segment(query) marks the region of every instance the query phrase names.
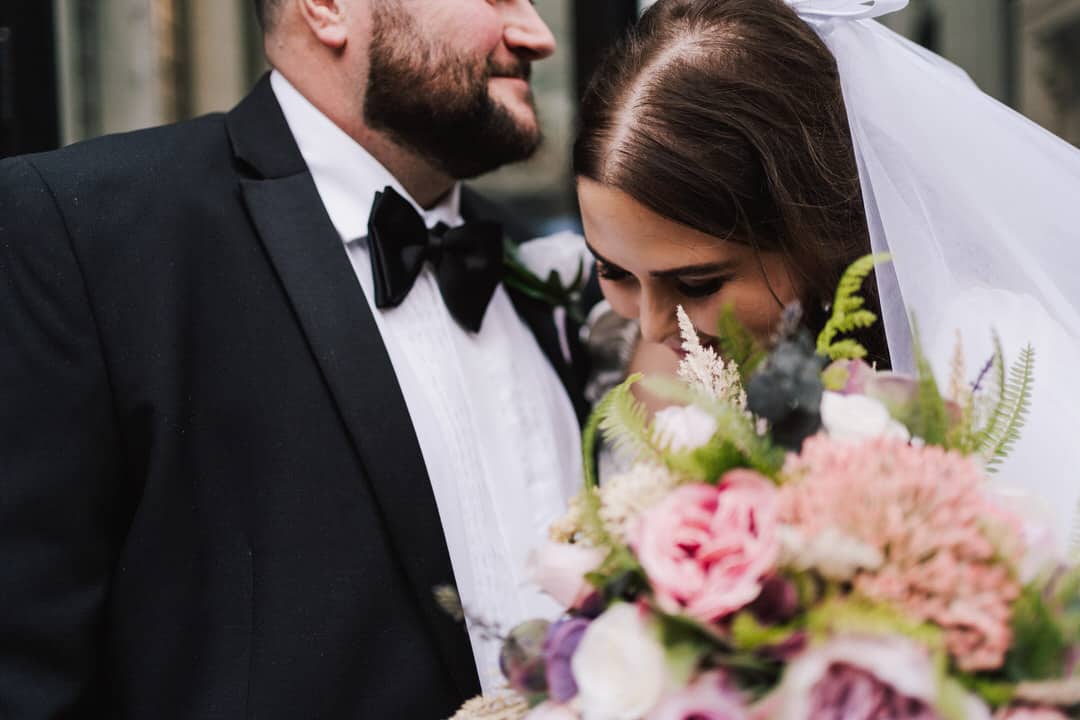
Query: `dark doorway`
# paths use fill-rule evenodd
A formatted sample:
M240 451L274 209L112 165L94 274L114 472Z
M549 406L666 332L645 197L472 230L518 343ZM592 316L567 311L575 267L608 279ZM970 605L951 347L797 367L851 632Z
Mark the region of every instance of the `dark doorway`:
M576 67L575 78L578 98L582 97L593 72L605 53L613 43L621 37L637 18L638 10L637 0L577 0L574 4Z
M54 3L41 0L5 0L0 6L0 157L52 149L59 145L59 122L54 21Z

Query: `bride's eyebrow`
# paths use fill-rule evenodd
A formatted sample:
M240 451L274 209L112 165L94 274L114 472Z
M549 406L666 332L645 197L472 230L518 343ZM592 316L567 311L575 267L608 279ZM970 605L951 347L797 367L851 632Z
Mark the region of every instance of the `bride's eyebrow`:
M657 278L668 278L686 276L700 276L716 274L729 273L735 268L735 263L731 262L716 262L685 266L665 270L651 271L650 276Z
M625 270L616 264L605 258L599 253L586 241L586 246L589 251L594 257L598 261L602 264L614 270L626 272Z

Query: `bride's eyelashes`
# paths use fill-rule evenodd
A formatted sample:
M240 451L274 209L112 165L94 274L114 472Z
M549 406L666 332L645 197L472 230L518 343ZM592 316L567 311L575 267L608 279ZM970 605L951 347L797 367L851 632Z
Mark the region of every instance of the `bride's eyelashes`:
M729 277L716 277L703 279L683 280L676 278L671 279L675 289L682 296L689 299L699 299L708 297L720 291L728 281ZM632 279L632 275L627 271L613 264L597 259L596 268L598 276L602 279L613 282L622 282Z
M718 277L704 280L696 280L692 282L684 281L680 280L676 282L676 287L679 293L688 298L693 299L698 299L710 296L720 291L729 279L725 277Z
M628 279L631 274L617 266L605 262L598 259L596 261L596 268L598 276L603 279L616 282Z

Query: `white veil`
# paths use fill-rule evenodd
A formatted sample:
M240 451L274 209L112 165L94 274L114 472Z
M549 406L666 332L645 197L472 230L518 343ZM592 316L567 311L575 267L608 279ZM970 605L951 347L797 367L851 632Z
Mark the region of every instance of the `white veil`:
M892 253L893 263L878 270L882 312L894 369L911 370L911 335L907 314L915 317L923 344L941 379L948 378L949 362L959 331L972 376L992 353L992 332L999 333L1009 361L1029 342L1036 348L1035 385L1030 418L1018 447L996 478L1039 498L1055 522L1059 540L1064 543L1080 503L1080 289L1080 151L985 94L958 68L871 19L905 7L908 0L786 0L819 34L836 58L858 163L873 250Z

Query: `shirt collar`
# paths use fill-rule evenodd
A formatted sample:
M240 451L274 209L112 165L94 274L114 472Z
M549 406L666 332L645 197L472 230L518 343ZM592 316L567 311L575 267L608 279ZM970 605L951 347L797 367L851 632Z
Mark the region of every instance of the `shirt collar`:
M367 237L369 217L375 194L388 186L392 187L416 208L430 229L440 222L452 227L462 224L461 211L461 183L455 183L451 191L431 210L424 210L384 166L310 102L279 71L273 70L270 79L272 88L303 158L312 176L330 219L344 241Z

